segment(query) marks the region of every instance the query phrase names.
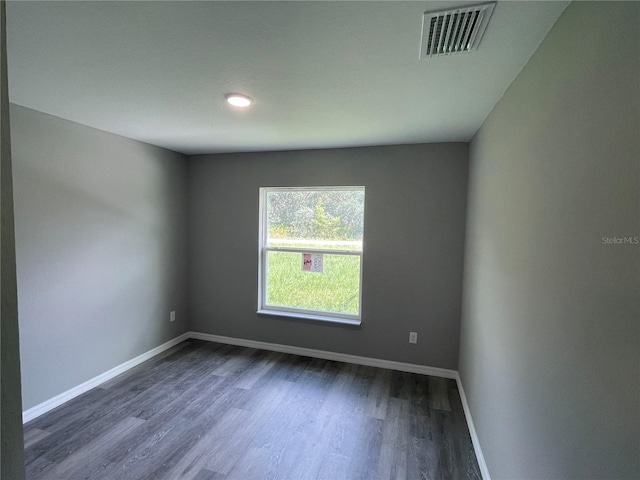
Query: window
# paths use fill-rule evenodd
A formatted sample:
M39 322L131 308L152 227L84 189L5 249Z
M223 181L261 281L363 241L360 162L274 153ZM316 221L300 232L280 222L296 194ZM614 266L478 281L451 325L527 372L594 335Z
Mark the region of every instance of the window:
M365 187L339 187L299 188L267 187L260 189L260 217L258 313L306 318L352 324L360 324L361 315L362 269Z

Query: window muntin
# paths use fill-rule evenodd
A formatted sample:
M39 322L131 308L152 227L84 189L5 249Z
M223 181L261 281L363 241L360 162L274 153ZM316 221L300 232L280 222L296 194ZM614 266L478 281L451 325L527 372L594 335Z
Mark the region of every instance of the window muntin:
M258 312L359 324L361 316L362 255L363 251L364 216L364 187L341 187L309 187L301 188L279 187L265 187L260 189L259 289ZM322 261L318 270L303 266L303 260L318 256Z

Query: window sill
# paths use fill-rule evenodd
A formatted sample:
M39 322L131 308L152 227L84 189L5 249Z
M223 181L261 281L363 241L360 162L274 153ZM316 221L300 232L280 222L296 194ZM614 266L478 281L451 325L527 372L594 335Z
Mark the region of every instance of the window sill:
M263 315L292 318L320 321L330 323L334 323L346 325L352 325L356 326L361 325L361 319L354 319L312 314L266 309L260 309L256 313Z

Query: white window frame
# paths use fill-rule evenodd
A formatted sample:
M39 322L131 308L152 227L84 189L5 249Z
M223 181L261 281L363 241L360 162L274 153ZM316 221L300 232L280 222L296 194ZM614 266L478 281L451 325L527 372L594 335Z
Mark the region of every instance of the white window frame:
M258 265L258 309L256 313L260 314L316 320L343 324L360 325L362 316L362 292L363 280L362 275L363 265L364 236L363 238L363 250L342 250L307 248L281 247L267 247L268 226L266 197L269 192L304 191L333 191L340 190L344 191L353 190L364 191L364 186L316 186L312 187L259 187L259 220ZM358 256L360 260L359 282L358 315L281 306L270 305L266 304L267 280L267 257L269 251L274 251L298 253L320 253L324 254Z

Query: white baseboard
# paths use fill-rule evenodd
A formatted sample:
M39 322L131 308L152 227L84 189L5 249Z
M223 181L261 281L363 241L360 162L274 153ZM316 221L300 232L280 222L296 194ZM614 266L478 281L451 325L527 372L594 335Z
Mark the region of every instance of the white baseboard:
M23 424L28 422L99 385L119 375L153 357L163 352L189 338L189 333L185 333L177 337L136 357L113 368L77 386L58 395L23 412Z
M459 373L456 371L456 379L461 400L472 442L483 480L491 480L487 465L482 451L477 433L473 421L467 400Z
M422 374L453 379L457 379L457 371L446 369L380 359L300 347L249 340L195 332L189 332L190 338L233 345L305 356L360 365L370 366L412 373Z

